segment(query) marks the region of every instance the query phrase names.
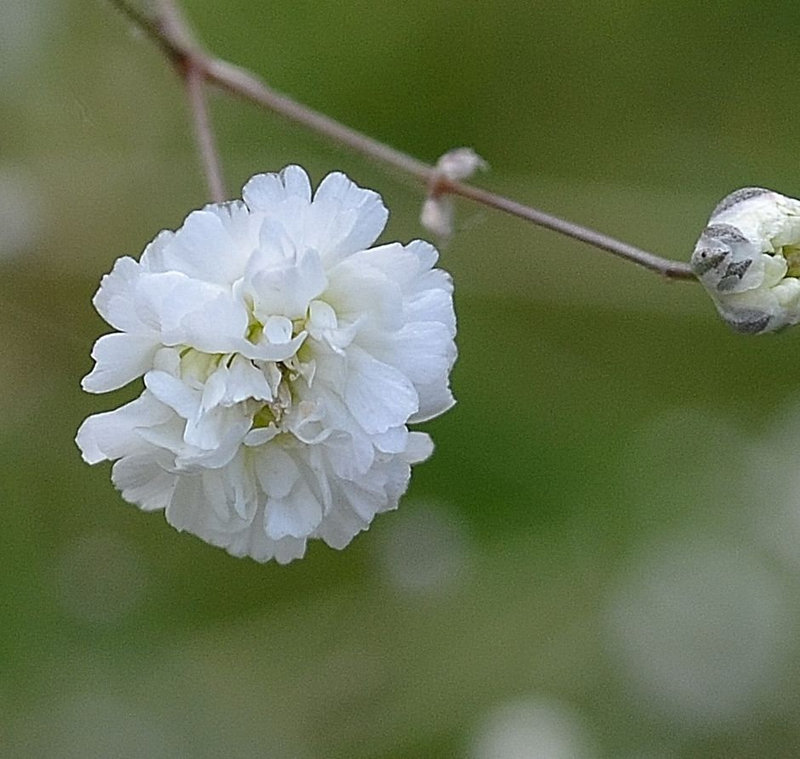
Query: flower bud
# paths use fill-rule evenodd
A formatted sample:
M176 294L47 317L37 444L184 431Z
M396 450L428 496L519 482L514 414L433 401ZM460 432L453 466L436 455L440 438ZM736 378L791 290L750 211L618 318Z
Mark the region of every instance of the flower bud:
M691 259L691 268L711 296L721 317L737 332L752 334L774 331L800 321L800 201L767 189L750 187L737 190L722 200L714 210L694 249Z
M471 178L476 171L488 169L488 165L472 148L466 147L449 150L439 158L436 164L434 178L430 185L429 194L422 207L420 215L420 222L425 229L440 238L447 239L453 234L454 205L451 198L437 189L436 178L458 181Z
M439 158L436 165L437 170L448 179L457 180L462 180L471 178L477 170L488 170L488 164L472 148L466 147L449 150Z

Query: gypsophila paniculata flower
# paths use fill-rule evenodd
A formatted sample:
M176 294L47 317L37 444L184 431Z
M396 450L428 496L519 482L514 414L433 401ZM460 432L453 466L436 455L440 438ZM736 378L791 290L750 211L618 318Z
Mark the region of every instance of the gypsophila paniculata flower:
M82 381L85 391L109 392L143 376L144 390L137 399L115 410L88 417L79 429L76 440L87 463L113 460L112 479L124 498L148 511L163 509L170 524L240 556L285 563L303 555L310 537L341 549L380 512L395 508L409 481L411 464L427 459L433 449L430 437L407 426L439 415L453 405L448 376L455 359L455 323L450 276L436 267L437 249L422 241L373 247L389 216L379 194L356 186L340 172L327 175L313 195L307 174L295 165L279 173L255 175L243 188L243 200L211 205L190 214L178 232L162 231L146 248L139 261L123 256L103 279L93 304L116 332L100 337L93 348L94 368Z
M691 259L692 270L710 294L722 318L736 331L751 334L773 331L800 322L800 201L766 189L750 187L735 191L722 200L714 210L694 249Z

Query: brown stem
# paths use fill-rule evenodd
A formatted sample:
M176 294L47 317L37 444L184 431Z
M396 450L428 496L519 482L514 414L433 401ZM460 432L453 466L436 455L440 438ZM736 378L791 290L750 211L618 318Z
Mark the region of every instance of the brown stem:
M204 87L204 77L203 72L196 69L193 65L189 64L184 77L184 81L193 122L195 138L205 172L210 196L213 202L222 202L227 199L227 195L222 177L221 165L213 131L210 122Z
M484 189L442 177L436 168L357 131L272 89L250 72L207 54L198 47L190 36L173 0L160 0L161 12L157 19L151 19L132 8L127 0L111 0L126 16L156 42L169 58L176 63L189 88L189 79L194 77L211 82L233 94L260 105L323 136L412 176L417 179L431 192L461 196L597 247L671 279L697 281L687 263L664 258L593 230L573 223ZM218 161L210 163L205 151L211 145L211 155L216 155L213 145L213 134L208 123L204 99L202 109L193 106L195 125L212 196L221 191L221 183L215 186L209 166L218 165Z

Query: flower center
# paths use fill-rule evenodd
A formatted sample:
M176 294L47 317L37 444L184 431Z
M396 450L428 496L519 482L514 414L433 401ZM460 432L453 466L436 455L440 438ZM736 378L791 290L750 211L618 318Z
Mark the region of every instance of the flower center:
M274 424L280 426L285 414L291 410L293 400L292 383L298 377L297 373L292 371L286 362L268 362L264 373L272 392L272 398L262 403L253 416L253 428L264 427ZM277 370L277 382L270 383L270 373L275 378Z
M264 324L251 314L250 322L244 338L257 349L252 352L245 348L227 353L207 353L186 345L179 353L180 360L178 371L181 380L194 394L197 413L200 417L225 410L240 419L249 417L251 430L273 428L273 435L295 429L298 423L314 412L307 404L298 404L297 381L311 382L316 364L303 344L310 316L290 321L284 317L270 317ZM266 355L272 352L273 359L252 357L252 353Z
M795 277L800 277L800 244L796 244L792 245L786 245L780 250L787 263L787 271L786 276Z

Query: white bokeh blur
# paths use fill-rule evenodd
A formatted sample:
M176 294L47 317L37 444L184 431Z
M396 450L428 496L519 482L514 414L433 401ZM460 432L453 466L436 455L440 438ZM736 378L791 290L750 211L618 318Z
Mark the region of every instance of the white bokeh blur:
M0 95L5 97L18 95L18 79L34 64L47 42L47 34L57 25L58 4L49 0L3 0L0 10Z
M43 223L41 208L43 204L32 177L23 171L0 167L0 261L22 254L33 247L42 231Z
M36 756L45 759L90 759L104 757L119 759L168 759L188 755L188 748L177 734L152 710L146 711L119 697L103 691L82 691L72 694L65 694L58 700L29 715L28 720L12 731L9 750L16 756Z
M638 542L610 585L605 614L606 647L613 670L641 716L658 719L683 734L724 733L762 720L780 708L793 658L797 653L797 573L800 568L800 474L791 442L800 436L800 412L782 409L760 428L739 424L686 407L647 420L632 437L623 456L624 485L641 518Z
M451 592L456 585L464 579L468 570L470 547L464 527L456 521L455 512L439 504L417 501L404 501L397 513L386 519L380 541L376 541L379 565L388 584L400 591L410 594L433 595Z
M582 717L575 709L552 698L531 697L502 703L489 711L478 726L469 754L470 759L590 759L596 756L589 731Z
M616 668L640 709L660 717L682 729L708 731L728 728L758 716L772 705L773 686L788 662L790 645L796 631L779 579L744 545L729 544L720 538L689 536L645 547L625 568L609 602L607 622L609 646Z

